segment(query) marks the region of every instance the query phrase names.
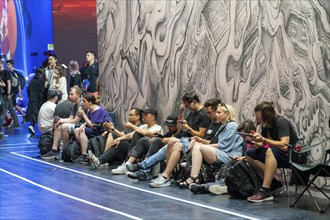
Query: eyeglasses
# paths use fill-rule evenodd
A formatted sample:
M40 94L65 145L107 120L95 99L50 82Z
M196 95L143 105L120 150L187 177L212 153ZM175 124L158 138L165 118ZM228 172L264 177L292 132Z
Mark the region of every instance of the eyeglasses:
M129 114L129 117L137 115L138 114Z

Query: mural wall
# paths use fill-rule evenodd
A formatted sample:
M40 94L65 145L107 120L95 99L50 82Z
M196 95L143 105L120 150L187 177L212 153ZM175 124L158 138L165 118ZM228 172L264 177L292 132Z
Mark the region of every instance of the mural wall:
M129 0L125 1L113 0L97 0L97 11L98 50L101 74L100 79L101 100L103 105L110 110L116 111L119 123L125 121L128 110L132 107L143 107L152 106L158 109L161 119L165 119L167 115L175 111L181 98L186 91L196 90L204 101L213 97L220 97L226 103L232 104L236 111L236 118L240 122L248 118L253 118L253 109L256 104L265 100L274 102L278 113L287 117L297 126L297 131L306 144L317 143L326 137L330 139L330 131L328 123L330 104L330 5L327 0L268 1L246 0L223 0L175 1ZM312 162L319 162L323 156L322 149L330 147L330 142L312 151ZM329 187L330 183L322 179L319 184Z

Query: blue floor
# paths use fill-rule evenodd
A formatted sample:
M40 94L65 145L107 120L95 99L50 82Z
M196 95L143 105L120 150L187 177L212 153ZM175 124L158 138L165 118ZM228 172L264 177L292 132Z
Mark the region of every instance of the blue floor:
M38 158L38 151L37 144L40 134L30 138L27 128L28 123L16 129L8 128L3 131L9 136L0 142L0 182L1 186L0 219L329 219L330 209L324 214L319 213L307 195L293 208L289 208L289 202L292 198L284 195L276 197L274 201L258 204L250 203L244 200L231 199L229 195L214 196L210 194L194 195L188 190L184 190L173 186L157 189L149 188L148 183L130 179L125 176L111 176L109 167L92 170L90 166L76 163L60 163L56 161L45 162ZM318 199L321 205L325 205L326 201L322 199Z

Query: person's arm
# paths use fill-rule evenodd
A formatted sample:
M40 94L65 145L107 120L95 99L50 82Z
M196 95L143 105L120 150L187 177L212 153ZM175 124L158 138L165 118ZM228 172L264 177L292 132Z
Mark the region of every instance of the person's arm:
M126 128L130 128L134 130L134 131L139 133L140 135L150 137L154 137L155 132L153 131L145 130L140 127L136 126L129 122L126 122L125 125Z
M19 98L23 98L22 97L21 87L19 83L18 88L18 94Z
M7 81L7 99L10 100L11 100L11 81L9 78Z

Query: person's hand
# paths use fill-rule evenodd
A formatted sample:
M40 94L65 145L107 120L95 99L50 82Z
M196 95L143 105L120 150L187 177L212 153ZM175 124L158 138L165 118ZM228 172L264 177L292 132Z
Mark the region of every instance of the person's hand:
M85 112L83 111L82 107L79 107L78 109L78 113L82 115L84 115Z
M7 99L10 100L12 99L10 94L9 96L8 94Z
M203 140L203 139L197 136L193 136L191 139L191 141L193 141L201 143Z
M121 141L121 140L122 139L118 138L113 141L113 146L114 144L116 148L117 148L119 144Z
M132 128L134 125L132 123L128 122L127 121L124 125L125 128Z
M263 137L262 135L257 132L253 131L252 132L253 136L251 138L252 141L257 142L262 142L264 138Z

